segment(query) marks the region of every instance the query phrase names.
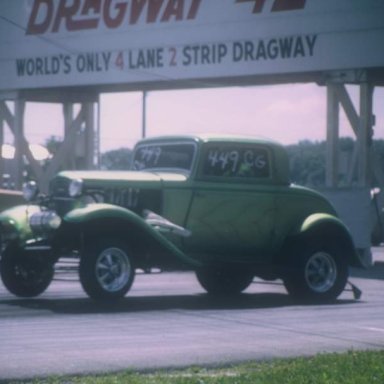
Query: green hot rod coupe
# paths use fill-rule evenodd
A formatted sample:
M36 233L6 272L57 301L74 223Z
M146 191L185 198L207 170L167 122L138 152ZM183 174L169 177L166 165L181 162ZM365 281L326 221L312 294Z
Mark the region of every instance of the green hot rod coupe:
M283 147L272 142L248 138L206 135L194 136L176 136L145 139L139 142L134 149L132 169L128 171L63 171L51 180L48 195L40 195L34 182L27 183L24 188L26 204L3 211L0 215L1 253L0 273L4 286L13 294L23 297L34 297L45 291L53 279L56 262L62 257L70 255L79 259L79 278L85 292L93 299L110 301L121 298L127 293L133 282L136 270L193 270L201 286L210 294L224 295L237 294L245 290L256 277L267 280L281 279L290 295L299 301L322 302L336 299L346 287L349 266L362 267L361 261L348 231L328 201L317 192L290 184L288 157Z

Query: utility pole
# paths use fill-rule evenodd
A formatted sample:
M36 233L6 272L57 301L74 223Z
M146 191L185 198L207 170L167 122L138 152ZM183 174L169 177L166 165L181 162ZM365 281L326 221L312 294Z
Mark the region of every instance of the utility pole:
M142 108L142 138L145 138L146 136L146 107L147 91L143 91Z

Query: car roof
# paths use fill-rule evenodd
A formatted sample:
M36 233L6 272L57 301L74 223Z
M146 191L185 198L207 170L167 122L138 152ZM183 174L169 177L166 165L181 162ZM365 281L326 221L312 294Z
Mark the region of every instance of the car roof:
M141 140L137 143L148 143L162 141L184 141L188 140L200 142L235 142L240 143L261 144L268 145L281 146L278 142L268 139L255 136L247 135L226 134L206 133L200 134L174 135L166 135L150 137Z
M287 152L282 145L274 141L263 138L259 138L252 136L237 135L204 133L205 134L183 135L169 135L146 138L138 142L138 145L152 144L161 142L166 143L171 143L184 142L188 141L202 144L229 143L233 143L255 145L262 145L269 148L272 151L274 160L273 163L273 173L274 177L270 179L270 183L286 185L289 184L289 162Z

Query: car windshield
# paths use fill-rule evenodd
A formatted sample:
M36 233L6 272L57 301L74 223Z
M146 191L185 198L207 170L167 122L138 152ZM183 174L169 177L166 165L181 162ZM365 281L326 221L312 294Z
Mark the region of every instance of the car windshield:
M144 170L148 169L155 170L176 170L174 169L190 172L191 170L196 147L193 143L152 143L148 144L139 144L136 148L133 160L133 170Z

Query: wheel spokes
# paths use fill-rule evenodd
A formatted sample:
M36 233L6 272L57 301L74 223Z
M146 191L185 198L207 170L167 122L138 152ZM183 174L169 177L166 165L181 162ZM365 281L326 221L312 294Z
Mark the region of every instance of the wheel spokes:
M131 266L128 258L125 252L118 248L110 248L104 250L99 256L98 261L96 264L96 275L99 282L103 289L109 292L113 292L122 288L128 282L131 271Z
M325 252L318 252L311 257L308 262L306 268L305 273L305 277L309 285L313 290L317 292L322 293L327 291L333 287L337 278L337 272L336 265L332 256Z

